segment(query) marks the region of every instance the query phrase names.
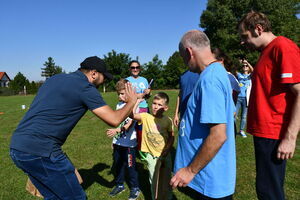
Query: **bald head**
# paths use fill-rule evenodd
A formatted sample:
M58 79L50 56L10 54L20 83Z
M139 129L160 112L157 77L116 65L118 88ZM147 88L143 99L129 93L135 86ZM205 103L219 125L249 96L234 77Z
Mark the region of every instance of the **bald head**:
M197 30L191 30L184 34L179 44L179 49L180 51L184 51L185 48L191 48L199 50L203 49L205 47L210 47L210 43L209 39L205 33L201 31Z

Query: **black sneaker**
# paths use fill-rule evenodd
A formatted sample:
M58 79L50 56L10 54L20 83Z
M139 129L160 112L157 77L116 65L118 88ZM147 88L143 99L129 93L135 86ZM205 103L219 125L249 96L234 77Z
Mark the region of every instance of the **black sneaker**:
M108 194L111 196L115 196L120 193L124 191L125 191L125 189L124 185L119 185L115 186L115 188Z
M140 194L140 189L138 188L132 188L130 192L130 194L128 200L136 200Z

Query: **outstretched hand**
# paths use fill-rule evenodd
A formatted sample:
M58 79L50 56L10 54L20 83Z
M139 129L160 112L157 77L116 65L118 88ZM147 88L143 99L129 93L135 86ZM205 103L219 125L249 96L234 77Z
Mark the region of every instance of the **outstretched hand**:
M125 84L125 102L128 103L130 102L135 104L137 100L137 94L135 90L132 86L131 83L130 84L129 82Z
M107 128L106 133L108 137L113 137L118 133L116 129L108 129Z

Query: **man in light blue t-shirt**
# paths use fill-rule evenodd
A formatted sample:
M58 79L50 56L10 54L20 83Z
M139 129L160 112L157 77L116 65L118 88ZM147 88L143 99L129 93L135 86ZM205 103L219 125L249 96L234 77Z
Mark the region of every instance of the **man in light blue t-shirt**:
M186 33L181 40L179 46L179 50L181 55L191 71L201 73L187 104L187 108L180 124L179 136L174 168L175 174L170 183L173 188L188 186L197 192L196 199L216 199L231 200L235 189L236 171L236 161L234 131L234 104L232 98L232 91L229 79L226 71L222 65L216 61L214 56L211 52L209 39L202 31L194 30Z

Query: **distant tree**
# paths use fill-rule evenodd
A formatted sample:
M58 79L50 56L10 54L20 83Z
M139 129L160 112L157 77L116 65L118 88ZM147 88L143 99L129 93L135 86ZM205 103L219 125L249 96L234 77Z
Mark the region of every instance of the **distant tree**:
M109 91L114 90L115 83L121 78L125 78L129 76L129 74L128 65L131 60L129 54L123 53L118 53L114 50L113 50L106 55L104 55L104 61L106 64L109 72L114 75L114 80L105 83L106 89Z
M27 89L27 93L30 94L36 94L40 85L38 85L40 84L33 81L28 85Z
M17 73L17 74L12 81L11 81L9 86L11 90L13 90L15 94L23 93L24 89L24 85L26 88L26 90L29 86L30 88L30 83L28 79L20 72Z
M158 55L155 55L151 61L143 65L143 71L141 72L141 76L145 77L149 82L152 78L154 81L154 83L151 88L154 89L160 89L165 88L165 79L162 77L166 77L162 73L163 69L163 65L162 60L160 60Z
M185 65L183 60L178 51L175 51L172 56L170 56L165 66L164 67L163 75L165 78L165 87L169 89L172 89L179 88L179 78L182 73L187 69L186 65Z
M48 57L48 59L43 65L46 67L42 68L41 67L42 72L41 75L42 77L46 77L46 79L56 74L62 73L63 72L61 67L60 66L56 66L53 58L52 57Z
M262 12L267 15L272 25L272 30L275 35L283 35L293 40L299 45L300 43L300 22L296 15L299 11L299 0L208 0L207 9L202 14L200 20L201 21L200 25L211 40L211 46L220 48L223 51L237 64L237 61L240 56L246 56L250 63L256 63L258 56L258 52L250 52L242 46L240 45L240 41L237 30L237 24L243 15L252 10Z

